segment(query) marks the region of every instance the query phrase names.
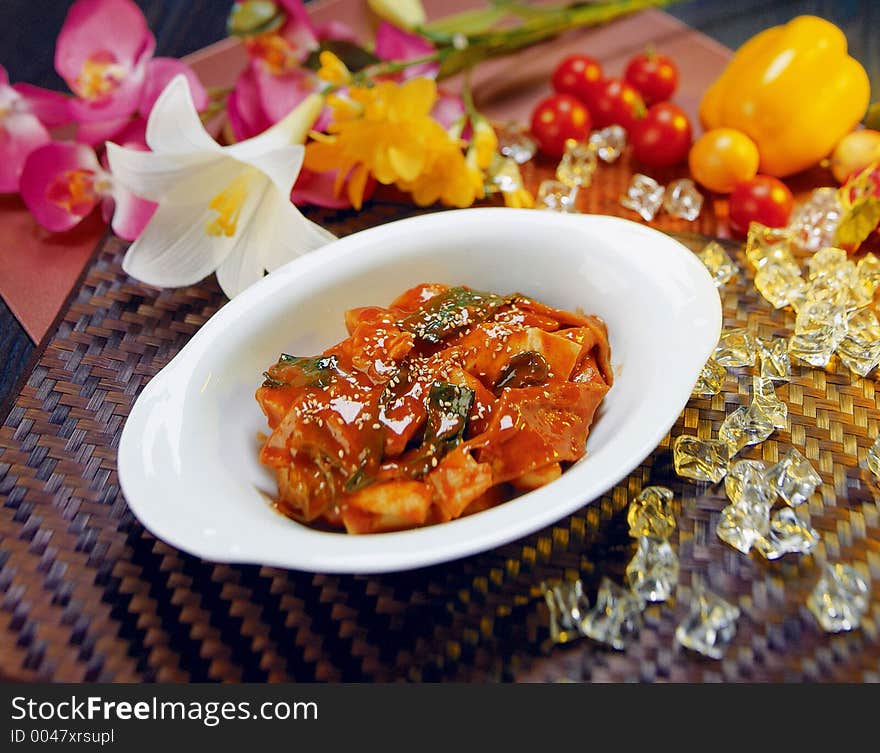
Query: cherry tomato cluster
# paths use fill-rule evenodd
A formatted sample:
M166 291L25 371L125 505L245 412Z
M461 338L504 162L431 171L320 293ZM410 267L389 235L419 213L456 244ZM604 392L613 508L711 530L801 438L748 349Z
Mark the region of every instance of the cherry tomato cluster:
M686 158L692 140L692 128L687 115L669 100L678 86L678 71L673 61L667 56L654 52L646 52L629 59L622 78L606 77L599 62L586 55L577 54L567 57L558 64L552 76L552 85L556 93L539 102L532 113L531 130L542 151L550 157L563 155L567 139L585 140L593 128L603 128L616 124L627 130L635 158L645 166L660 168L678 164Z

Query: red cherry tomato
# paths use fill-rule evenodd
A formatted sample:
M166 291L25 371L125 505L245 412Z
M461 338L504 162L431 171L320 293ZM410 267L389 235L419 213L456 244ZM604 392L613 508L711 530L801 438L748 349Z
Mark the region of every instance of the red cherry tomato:
M732 232L741 237L746 237L750 222L755 221L770 227L784 227L787 223L793 207L793 196L788 187L777 178L765 175L758 175L750 180L737 182L729 198L729 219Z
M579 99L590 108L598 95L603 79L603 73L600 63L593 58L586 55L574 54L563 59L556 68L552 77L552 84L555 92L569 94Z
M638 91L628 84L620 79L611 78L604 81L591 110L597 128L602 128L615 124L620 124L628 133L645 113L644 101Z
M560 157L564 154L566 141L570 139L581 141L588 137L591 127L591 118L586 106L573 96L566 94L555 94L539 102L533 111L531 121L531 130L542 152L553 157Z
M650 107L644 117L635 124L630 135L634 155L638 161L649 167L659 168L672 166L686 159L691 143L692 129L687 115L676 105L666 102L661 102Z
M647 105L669 100L677 88L678 80L678 71L674 62L669 57L657 53L647 52L631 58L624 72L624 80L639 91Z

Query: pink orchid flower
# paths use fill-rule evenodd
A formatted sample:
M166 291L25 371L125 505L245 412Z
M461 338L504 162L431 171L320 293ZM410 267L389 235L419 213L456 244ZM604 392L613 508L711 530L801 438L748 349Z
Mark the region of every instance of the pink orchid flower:
M419 35L405 31L384 21L379 24L376 32L375 55L382 60L406 61L419 59L427 56L434 52L434 46L427 40ZM439 68L439 63L426 63L409 66L397 75L403 80L418 77L436 78Z
M18 91L9 84L7 72L4 67L0 65L0 193L9 193L18 191L20 178L27 157L35 149L49 142L51 138L48 131L35 114L28 100Z
M94 145L119 134L136 114L147 116L158 95L175 75L182 73L188 78L197 108L204 109L208 102L207 94L192 70L185 63L169 58L154 58L155 40L140 9L132 0L77 0L71 7L57 41L55 53L55 68L76 96L68 101L70 119L78 124L77 140Z
M382 60L406 61L419 59L430 55L434 50L433 45L421 36L401 29L384 21L379 24L376 32L375 55ZM442 90L438 90L438 99L430 115L447 129L465 113L464 103L458 95ZM428 62L407 67L394 77L400 80L406 80L417 77L435 78L439 70L439 64Z
M279 0L288 17L279 29L245 40L245 46L251 62L239 76L227 102L227 113L232 133L237 142L252 138L283 118L309 96L320 89L321 83L314 72L301 66L322 41L339 40L355 43L358 37L346 24L336 21L317 27L311 20L301 0ZM303 169L297 179L291 198L297 204L313 204L336 208L349 206L347 198L334 196L333 187L334 175L315 174ZM330 111L326 108L313 126L320 131L329 123Z
M309 95L319 90L321 84L314 72L302 67L302 63L324 41L341 41L356 42L357 38L352 29L342 22L335 21L317 27L310 18L301 0L279 0L287 18L278 29L246 39L244 43L251 62L239 77L227 105L231 128L236 139L241 140L253 137L284 117ZM328 116L326 112L315 125L320 129L326 124Z
M111 225L115 233L125 240L135 240L146 225L156 208L155 204L137 197L114 181L112 175L102 168L93 149L87 145L70 142L53 142L40 147L31 152L25 163L20 183L21 196L31 213L40 225L53 232L64 232L76 226L100 204L105 220L112 218ZM129 147L147 151L138 141L135 133L134 140L127 143Z

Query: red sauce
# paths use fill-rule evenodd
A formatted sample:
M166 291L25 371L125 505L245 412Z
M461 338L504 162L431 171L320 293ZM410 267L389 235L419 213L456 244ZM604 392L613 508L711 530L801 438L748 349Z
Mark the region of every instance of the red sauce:
M256 395L272 431L261 450L260 461L275 470L278 483L277 507L286 515L320 527L362 533L398 530L446 521L503 503L518 493L550 481L585 453L585 443L596 410L612 383L606 327L598 317L557 310L520 295L506 296L424 283L405 292L388 306L352 309L344 315L349 336L317 357L300 358L284 355L266 371L266 380Z

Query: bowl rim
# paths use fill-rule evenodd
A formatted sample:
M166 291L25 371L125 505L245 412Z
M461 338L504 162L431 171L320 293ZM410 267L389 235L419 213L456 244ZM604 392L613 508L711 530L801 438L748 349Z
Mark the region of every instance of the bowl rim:
M458 559L501 546L547 526L592 502L636 469L654 450L675 423L690 396L693 383L680 386L662 421L644 434L630 452L631 460L600 476L600 490L581 495L574 492L561 493L572 485L572 468L555 482L516 499L541 495L549 497L548 488L567 501L550 507L541 515L522 516L519 521L511 512L498 517L505 520L503 530L479 530L487 527L473 524L473 520L512 506L505 504L473 516L422 528L357 537L342 533L328 533L303 526L278 514L279 520L296 525L325 547L329 537L348 541L379 540L385 544L381 558L353 544L329 557L318 557L309 561L271 552L233 552L212 548L204 539L192 540L181 534L149 500L150 495L137 466L142 431L151 402L156 394L191 364L194 368L204 348L216 333L250 311L266 294L283 289L292 280L332 264L372 238L395 233L402 225L433 225L443 216L453 228L457 217L472 223L486 217L493 221L516 214L539 224L588 220L602 232L602 226L622 228L644 235L645 239L661 240L668 254L680 254L686 269L713 294L716 303L701 312L713 319L714 337L695 344L694 362L705 362L714 349L721 329L722 314L720 297L705 266L683 243L655 228L619 217L591 214L565 214L499 207L484 207L431 212L378 225L340 238L317 250L288 262L221 307L141 390L123 426L117 457L118 478L122 494L136 518L151 534L179 549L215 562L264 565L324 573L374 573L406 570ZM448 538L458 529L467 537L450 552L448 544L432 542L441 528L451 532L438 538ZM700 371L694 370L693 382Z

